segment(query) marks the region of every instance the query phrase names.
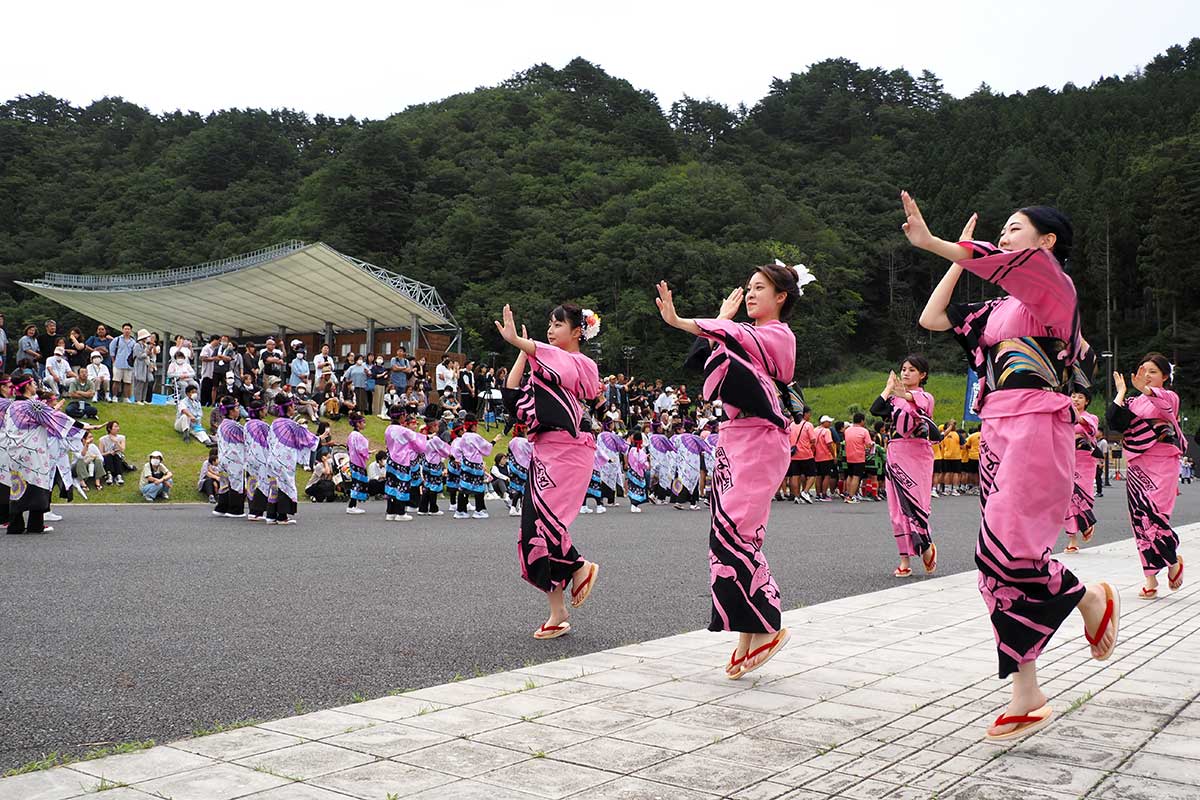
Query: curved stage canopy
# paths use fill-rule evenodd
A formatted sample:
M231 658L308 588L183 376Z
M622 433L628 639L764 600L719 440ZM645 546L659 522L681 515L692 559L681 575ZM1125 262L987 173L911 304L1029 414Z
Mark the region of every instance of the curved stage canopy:
M457 323L434 287L338 252L324 243L307 244L294 240L249 253L195 266L125 275L77 275L48 273L39 280L17 284L117 329L125 322L162 333L198 331L263 336L285 330L296 333L338 329L406 328L458 332Z

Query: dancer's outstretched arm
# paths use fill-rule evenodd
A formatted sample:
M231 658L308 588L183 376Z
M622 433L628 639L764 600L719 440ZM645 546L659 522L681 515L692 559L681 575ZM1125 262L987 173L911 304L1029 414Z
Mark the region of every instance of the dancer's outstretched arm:
M536 343L526 336L517 334L515 322L510 306L506 304L502 311L503 322L494 321L495 326L505 341L518 348L526 355L534 355L536 351ZM523 327L522 333L526 332Z
M952 262L969 259L972 255L965 247L932 236L916 202L907 192L902 192L901 196L907 220L902 227L906 236L914 246L943 257ZM954 289L962 273L962 267L953 262L931 294L919 319L919 324L928 330L948 330L953 326L945 312L952 299ZM966 224L960 236L960 241L970 240L974 233L977 215L973 214Z
M657 285L658 296L656 300L656 304L664 321L669 325L697 336L701 335L701 330L694 320L679 317L676 311L673 299L673 294L665 281L660 281Z

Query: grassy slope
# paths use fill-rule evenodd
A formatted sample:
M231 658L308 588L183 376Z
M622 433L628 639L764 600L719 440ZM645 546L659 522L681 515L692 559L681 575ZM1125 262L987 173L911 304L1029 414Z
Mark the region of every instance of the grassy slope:
M201 463L208 449L193 440L185 445L173 430L174 409L169 407L100 404L101 421L118 420L128 440L128 452L131 463L141 466L150 450L161 449L168 467L176 474L176 490L172 496L173 500L199 500L194 488ZM805 396L816 417L827 414L847 421L856 410L866 412L886 381L886 373L862 372L840 382L805 389ZM964 375L936 374L930 377L926 387L936 398L935 417L939 422L961 418L966 386ZM130 474L125 488L107 487L99 492L89 492L89 502L143 502L136 486L135 472ZM385 422L373 416L368 418L366 432L374 451L383 447ZM344 441L349 431L348 423L343 420L333 424L335 441ZM1091 405L1089 411L1103 417L1104 397L1097 397ZM480 432L490 439L500 432L500 427ZM495 452L505 452L508 440L502 437ZM306 473L298 475L298 483L302 488L307 479ZM1189 423L1184 428L1190 432ZM1187 416L1190 408L1182 413Z
M100 423L116 419L127 438L127 455L129 462L141 468L151 450L161 450L167 467L175 474L175 487L172 493L172 501L196 501L202 499L195 489L201 465L209 449L194 440L184 443L173 429L174 408L165 406L139 406L100 403ZM109 486L98 492L90 490L88 502L144 502L137 488L137 473L127 473L125 487ZM366 434L374 451L383 448L385 422L376 416L367 417ZM332 423L334 440L344 442L349 432L349 424L344 420ZM301 491L307 480L307 473L299 472L296 480ZM479 431L491 440L502 428ZM505 452L508 439L502 438L495 452Z

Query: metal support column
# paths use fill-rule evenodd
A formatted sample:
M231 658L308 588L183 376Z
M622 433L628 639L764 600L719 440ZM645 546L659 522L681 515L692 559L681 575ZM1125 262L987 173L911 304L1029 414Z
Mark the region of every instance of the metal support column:
M334 332L332 323L328 322L325 322L324 335L324 344L329 346L332 351L334 344Z
M415 358L419 344L420 322L419 318L417 314L413 314L411 318L409 353L410 357Z
M367 318L366 339L364 350L364 354L369 353L373 353L375 350L375 320L371 318Z

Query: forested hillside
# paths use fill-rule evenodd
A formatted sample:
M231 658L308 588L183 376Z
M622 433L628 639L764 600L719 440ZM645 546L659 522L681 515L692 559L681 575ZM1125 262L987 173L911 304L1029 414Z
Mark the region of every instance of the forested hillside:
M674 376L688 343L658 323L650 286L661 277L675 285L682 313L709 314L751 265L776 257L810 264L821 281L807 289L795 321L803 382L851 367L880 366L913 348L929 350L938 368L955 369L959 359L947 337L930 338L914 326L920 304L945 265L911 252L900 233L899 190L906 187L921 200L936 232L949 239L973 210L982 214L978 235L992 238L1013 208L1032 203L1057 204L1076 222L1076 249L1069 266L1080 288L1087 336L1102 349L1105 343L1105 278L1111 275L1112 325L1126 369L1139 351L1154 346L1180 362L1186 389L1200 385L1200 38L1168 50L1135 74L1005 97L982 86L962 100L947 96L938 77L829 60L770 83L768 94L750 109L685 98L664 111L656 97L580 58L559 70L540 64L506 82L371 121L252 109L155 115L122 98L106 98L81 109L46 95L19 97L0 106L0 309L7 309L9 329L52 311L68 323L85 321L18 290L11 281L48 271L103 272L157 269L223 257L293 237L317 241L436 285L466 328L468 352L505 351L489 322L507 300L536 331L553 303L570 297L600 310L606 326L597 341L602 369L648 375ZM990 290L973 278L959 292L975 299Z

